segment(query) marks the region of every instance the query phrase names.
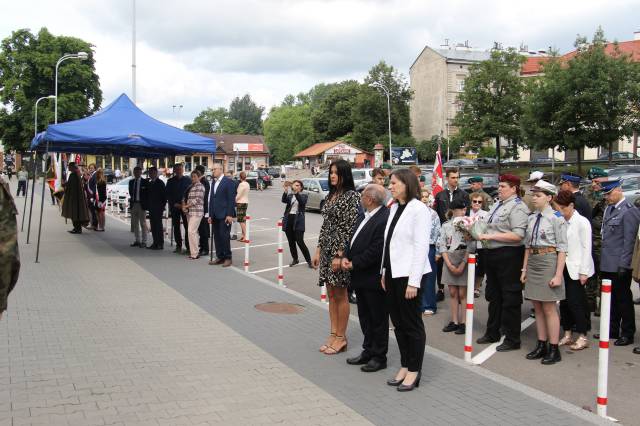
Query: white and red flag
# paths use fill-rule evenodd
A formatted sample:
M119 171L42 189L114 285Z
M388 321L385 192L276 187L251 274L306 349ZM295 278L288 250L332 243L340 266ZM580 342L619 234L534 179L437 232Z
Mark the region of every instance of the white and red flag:
M438 149L434 163L433 173L432 174L432 192L431 194L434 198L439 192L443 190L444 181L443 178L443 168L440 149Z

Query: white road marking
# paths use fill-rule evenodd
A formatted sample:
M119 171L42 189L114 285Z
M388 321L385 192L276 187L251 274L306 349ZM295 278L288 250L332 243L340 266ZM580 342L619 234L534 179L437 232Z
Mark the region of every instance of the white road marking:
M273 243L269 243L254 245L250 245L250 249L253 248L269 246L277 245L279 243L277 242ZM232 252L234 250L244 250L244 244L243 246L232 248ZM317 235L305 238L305 240L312 240L317 239ZM287 243L283 243L283 247L285 244Z
M480 365L486 361L497 352L496 349L504 340L504 335L499 342L492 344L484 350L476 355L472 359L473 364ZM527 328L531 325L535 323L535 319L528 316L521 324L521 332Z
M249 273L254 274L256 274L271 271L276 270L278 269L277 265L276 267L268 268L263 269L255 271L249 271ZM307 266L306 263L307 262L302 262L297 265L296 265L293 267L300 266ZM283 268L292 268L288 265L283 265Z

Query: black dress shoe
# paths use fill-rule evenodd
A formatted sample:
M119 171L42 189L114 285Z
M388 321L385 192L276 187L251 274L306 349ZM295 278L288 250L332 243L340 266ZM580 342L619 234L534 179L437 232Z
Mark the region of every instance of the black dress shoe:
M387 364L386 362L382 362L375 360L372 359L366 364L361 367L361 371L366 372L376 372L380 370L385 369L387 368Z
M289 264L289 267L292 267L298 264L299 264L299 260L295 259Z
M626 346L634 343L634 339L633 337L621 336L621 337L616 340L615 339L614 345L617 346Z
M159 246L157 245L153 247L152 246L152 250L163 250L163 246Z
M146 243L140 243L139 248L146 248Z
M548 346L547 341L544 341L538 340L536 348L532 351L526 355L526 359L533 360L543 358L547 355L548 350Z
M598 333L594 333L593 336L593 338L599 340L600 338L600 334ZM615 339L619 339L619 336L615 335L614 336L610 335L609 338L610 340Z
M356 296L354 294L350 293L349 292L348 299L350 304L356 304L357 302Z
M516 343L505 340L502 344L496 347L496 351L501 352L506 352L520 349L520 343Z
M398 386L403 383L404 378L398 380L394 378L395 379L388 379L386 383L390 386Z
M83 231L79 230L74 229L72 230L67 231L71 234L81 234L82 232Z
M421 378L421 372L418 372L418 373L415 380L414 381L411 385L406 385L402 384L398 385L397 391L401 392L405 392L412 391L414 388L419 387Z
M441 330L444 332L450 332L455 331L459 329L459 325L451 321Z
M640 305L640 298L636 298L638 299L634 299L633 303L636 305Z
M139 242L135 242L131 244L130 243L130 247L140 247L140 243Z
M359 355L354 357L348 358L347 358L346 362L351 365L362 365L367 364L370 360L372 358L367 357L362 354Z
M556 344L551 344L550 343L548 352L546 356L542 359L541 364L546 365L551 365L561 361L561 356L558 345Z
M176 246L176 247L173 251L173 253L181 254L182 252L182 247L180 246Z
M635 347L632 352L635 354L639 354L640 356L640 347Z
M156 245L154 244L148 246L145 248L152 250L156 249Z
M444 290L440 289L437 292L437 302L444 301L445 296L444 295Z
M458 335L462 335L466 333L466 326L463 322L463 324L459 324L458 328L459 329L455 330L454 334Z
M485 335L481 337L476 340L476 343L481 344L497 343L500 339L501 338L494 338L485 334Z
M238 239L237 235L232 235L230 238L230 240L236 240Z

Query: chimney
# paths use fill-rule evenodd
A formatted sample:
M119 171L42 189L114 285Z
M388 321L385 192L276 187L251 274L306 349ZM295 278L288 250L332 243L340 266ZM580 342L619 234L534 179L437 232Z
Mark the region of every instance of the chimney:
M640 30L638 30L634 32L634 41L640 41Z

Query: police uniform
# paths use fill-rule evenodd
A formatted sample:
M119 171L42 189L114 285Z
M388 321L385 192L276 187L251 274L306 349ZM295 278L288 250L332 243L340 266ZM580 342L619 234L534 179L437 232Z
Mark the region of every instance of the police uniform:
M574 206L576 211L582 216L586 218L590 221L592 217L592 208L589 202L579 190L571 190L574 194L575 198ZM569 182L572 184L572 189L579 185L582 180L581 176L569 173L563 173L561 176L560 183Z
M630 267L631 259L640 221L640 211L623 198L614 205L608 205L604 213L601 232L602 238L602 251L600 261L600 275L602 279L610 279L612 283L611 303L610 338L620 339L614 343L619 346L632 343L636 329L634 308L631 290L631 272ZM612 181L604 182L602 187L605 194L621 185L620 179Z
M486 299L489 303L489 315L485 335L479 339L477 343L487 343L499 341L502 329L506 337L504 343L506 350L520 348L520 331L522 296L522 287L520 281L521 267L524 255L524 240L508 243L489 240L485 254L486 263L485 268L487 283L485 294ZM491 234L512 232L524 239L528 222L529 210L525 204L516 194L493 205L487 220L488 228L486 233ZM519 177L502 175L500 181L520 185Z
M19 254L17 236L17 225L16 216L18 212L10 191L9 184L0 176L0 317L7 308L7 301L9 294L14 287L17 281L20 268Z

